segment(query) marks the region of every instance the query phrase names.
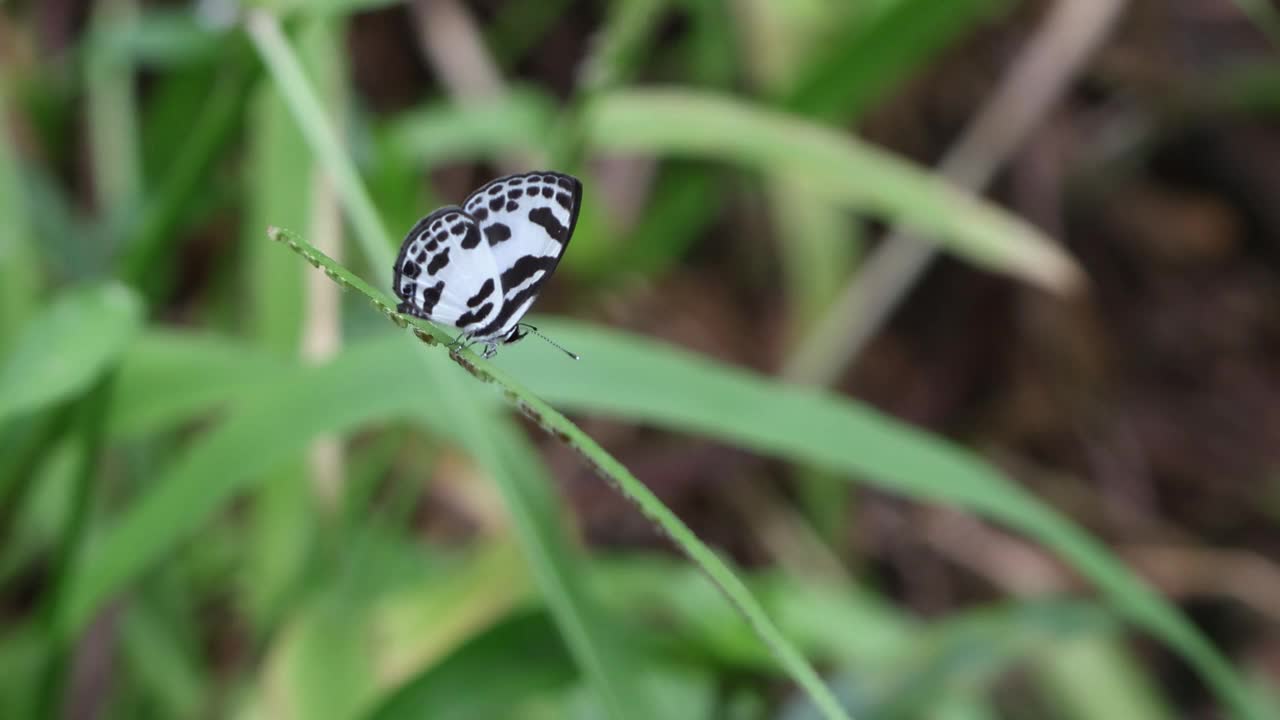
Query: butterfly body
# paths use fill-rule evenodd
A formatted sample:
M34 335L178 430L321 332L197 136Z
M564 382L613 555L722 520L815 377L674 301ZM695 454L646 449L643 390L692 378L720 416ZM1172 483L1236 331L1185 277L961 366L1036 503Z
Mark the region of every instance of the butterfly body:
M459 329L461 343L484 343L484 358L493 357L498 345L517 341L526 335L519 324L563 255L576 224L582 193L581 182L567 174L541 171L514 175L492 180L468 196L461 206L445 206L419 220L404 239L394 267L393 288L402 301L397 310Z

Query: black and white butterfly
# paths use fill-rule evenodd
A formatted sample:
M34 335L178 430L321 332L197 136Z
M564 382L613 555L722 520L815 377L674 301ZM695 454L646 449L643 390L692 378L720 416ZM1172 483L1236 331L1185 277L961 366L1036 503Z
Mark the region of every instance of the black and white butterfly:
M494 357L499 343L514 343L526 335L524 328L534 329L520 321L538 296L539 289L554 271L572 235L581 205L582 185L575 177L555 172L537 171L494 179L468 196L461 206L444 206L418 221L405 237L394 267L393 289L402 300L397 311L460 329L457 344L484 343L484 358Z

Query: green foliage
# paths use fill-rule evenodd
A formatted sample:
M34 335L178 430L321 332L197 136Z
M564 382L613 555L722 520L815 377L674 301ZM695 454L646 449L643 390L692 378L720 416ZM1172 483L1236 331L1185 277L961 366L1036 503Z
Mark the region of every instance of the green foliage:
M397 313L384 287L400 230L471 180L535 153L587 179L587 207L554 289L585 317L610 317L607 287L658 286L681 272L705 280L690 258L731 208L751 207L762 237L734 237L725 265L793 330L822 309L859 260L859 212L925 232L960 260L1054 292L1078 288L1081 272L1059 244L1025 221L858 137L848 129L951 45L1015 4L1002 0L831 2L617 0L579 18L575 2L504 3L467 38L510 78L496 95L462 103L424 79L411 42L417 15L393 0L276 0L247 3L235 18L126 0L105 0L75 29L34 3L4 6L0 85L0 561L0 717L58 716L89 707L97 716L291 718L830 718L1164 717L1183 710L1125 640L1136 629L1180 655L1236 717L1263 718L1277 712L1177 609L1072 520L970 449L879 413L834 390L796 386L597 322L537 318L539 329L584 356L577 364L533 341L505 348L494 362L444 348L451 332ZM1096 598L1002 599L921 619L895 605L895 594L840 533L851 526L850 490L867 487L997 523L1057 559L1090 584ZM784 567L739 566L633 473L666 440L722 446L769 461L724 481L800 487L845 578L816 580ZM590 469L675 552L592 547L574 467ZM354 54L360 33L391 17L405 36L384 58ZM731 535L756 559L778 530L743 521ZM1268 108L1270 68L1244 88L1230 108ZM1030 674L1014 714L993 699L1010 673ZM642 428L643 449L613 453L612 427ZM1238 1L1273 36L1275 12ZM773 510L806 526L789 499ZM111 659L109 675L92 675L100 651ZM395 101L367 96L385 78ZM761 281L779 263L785 290Z
M21 415L56 405L85 392L105 370L115 365L141 325L141 305L136 296L123 286L112 283L70 290L29 320L0 367L0 424Z

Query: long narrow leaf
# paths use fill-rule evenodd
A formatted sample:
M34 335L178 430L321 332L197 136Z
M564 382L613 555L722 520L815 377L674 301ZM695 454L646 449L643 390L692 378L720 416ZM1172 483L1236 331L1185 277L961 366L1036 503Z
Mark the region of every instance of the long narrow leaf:
M1074 260L1033 226L879 149L844 134L783 113L764 110L728 96L677 89L619 91L602 96L588 107L586 125L592 144L603 150L698 156L751 166L776 175L804 178L811 192L847 206L869 210L936 238L947 249L975 263L1057 291L1067 292L1081 284L1081 274Z

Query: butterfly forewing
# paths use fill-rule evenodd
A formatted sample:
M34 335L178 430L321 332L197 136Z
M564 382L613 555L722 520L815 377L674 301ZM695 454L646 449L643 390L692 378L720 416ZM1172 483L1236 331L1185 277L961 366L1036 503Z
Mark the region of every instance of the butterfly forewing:
M435 211L418 222L406 237L398 256L393 280L396 293L404 300L400 310L441 323L451 325L471 334L494 319L502 305L498 269L475 220L456 206L448 206Z
M556 172L532 172L495 179L478 189L464 201L463 208L478 223L498 269L504 304L497 315L476 332L476 337L503 337L519 321L535 299L542 283L551 275L563 254L575 227L581 200L581 184L576 178Z
M488 183L467 197L462 207L443 207L419 221L404 240L395 268L394 290L403 300L400 310L461 329L469 339L488 342L490 354L498 342L518 340L516 325L533 303L542 284L552 274L566 248L577 221L582 191L580 182L571 176L552 172L534 172L499 178Z

